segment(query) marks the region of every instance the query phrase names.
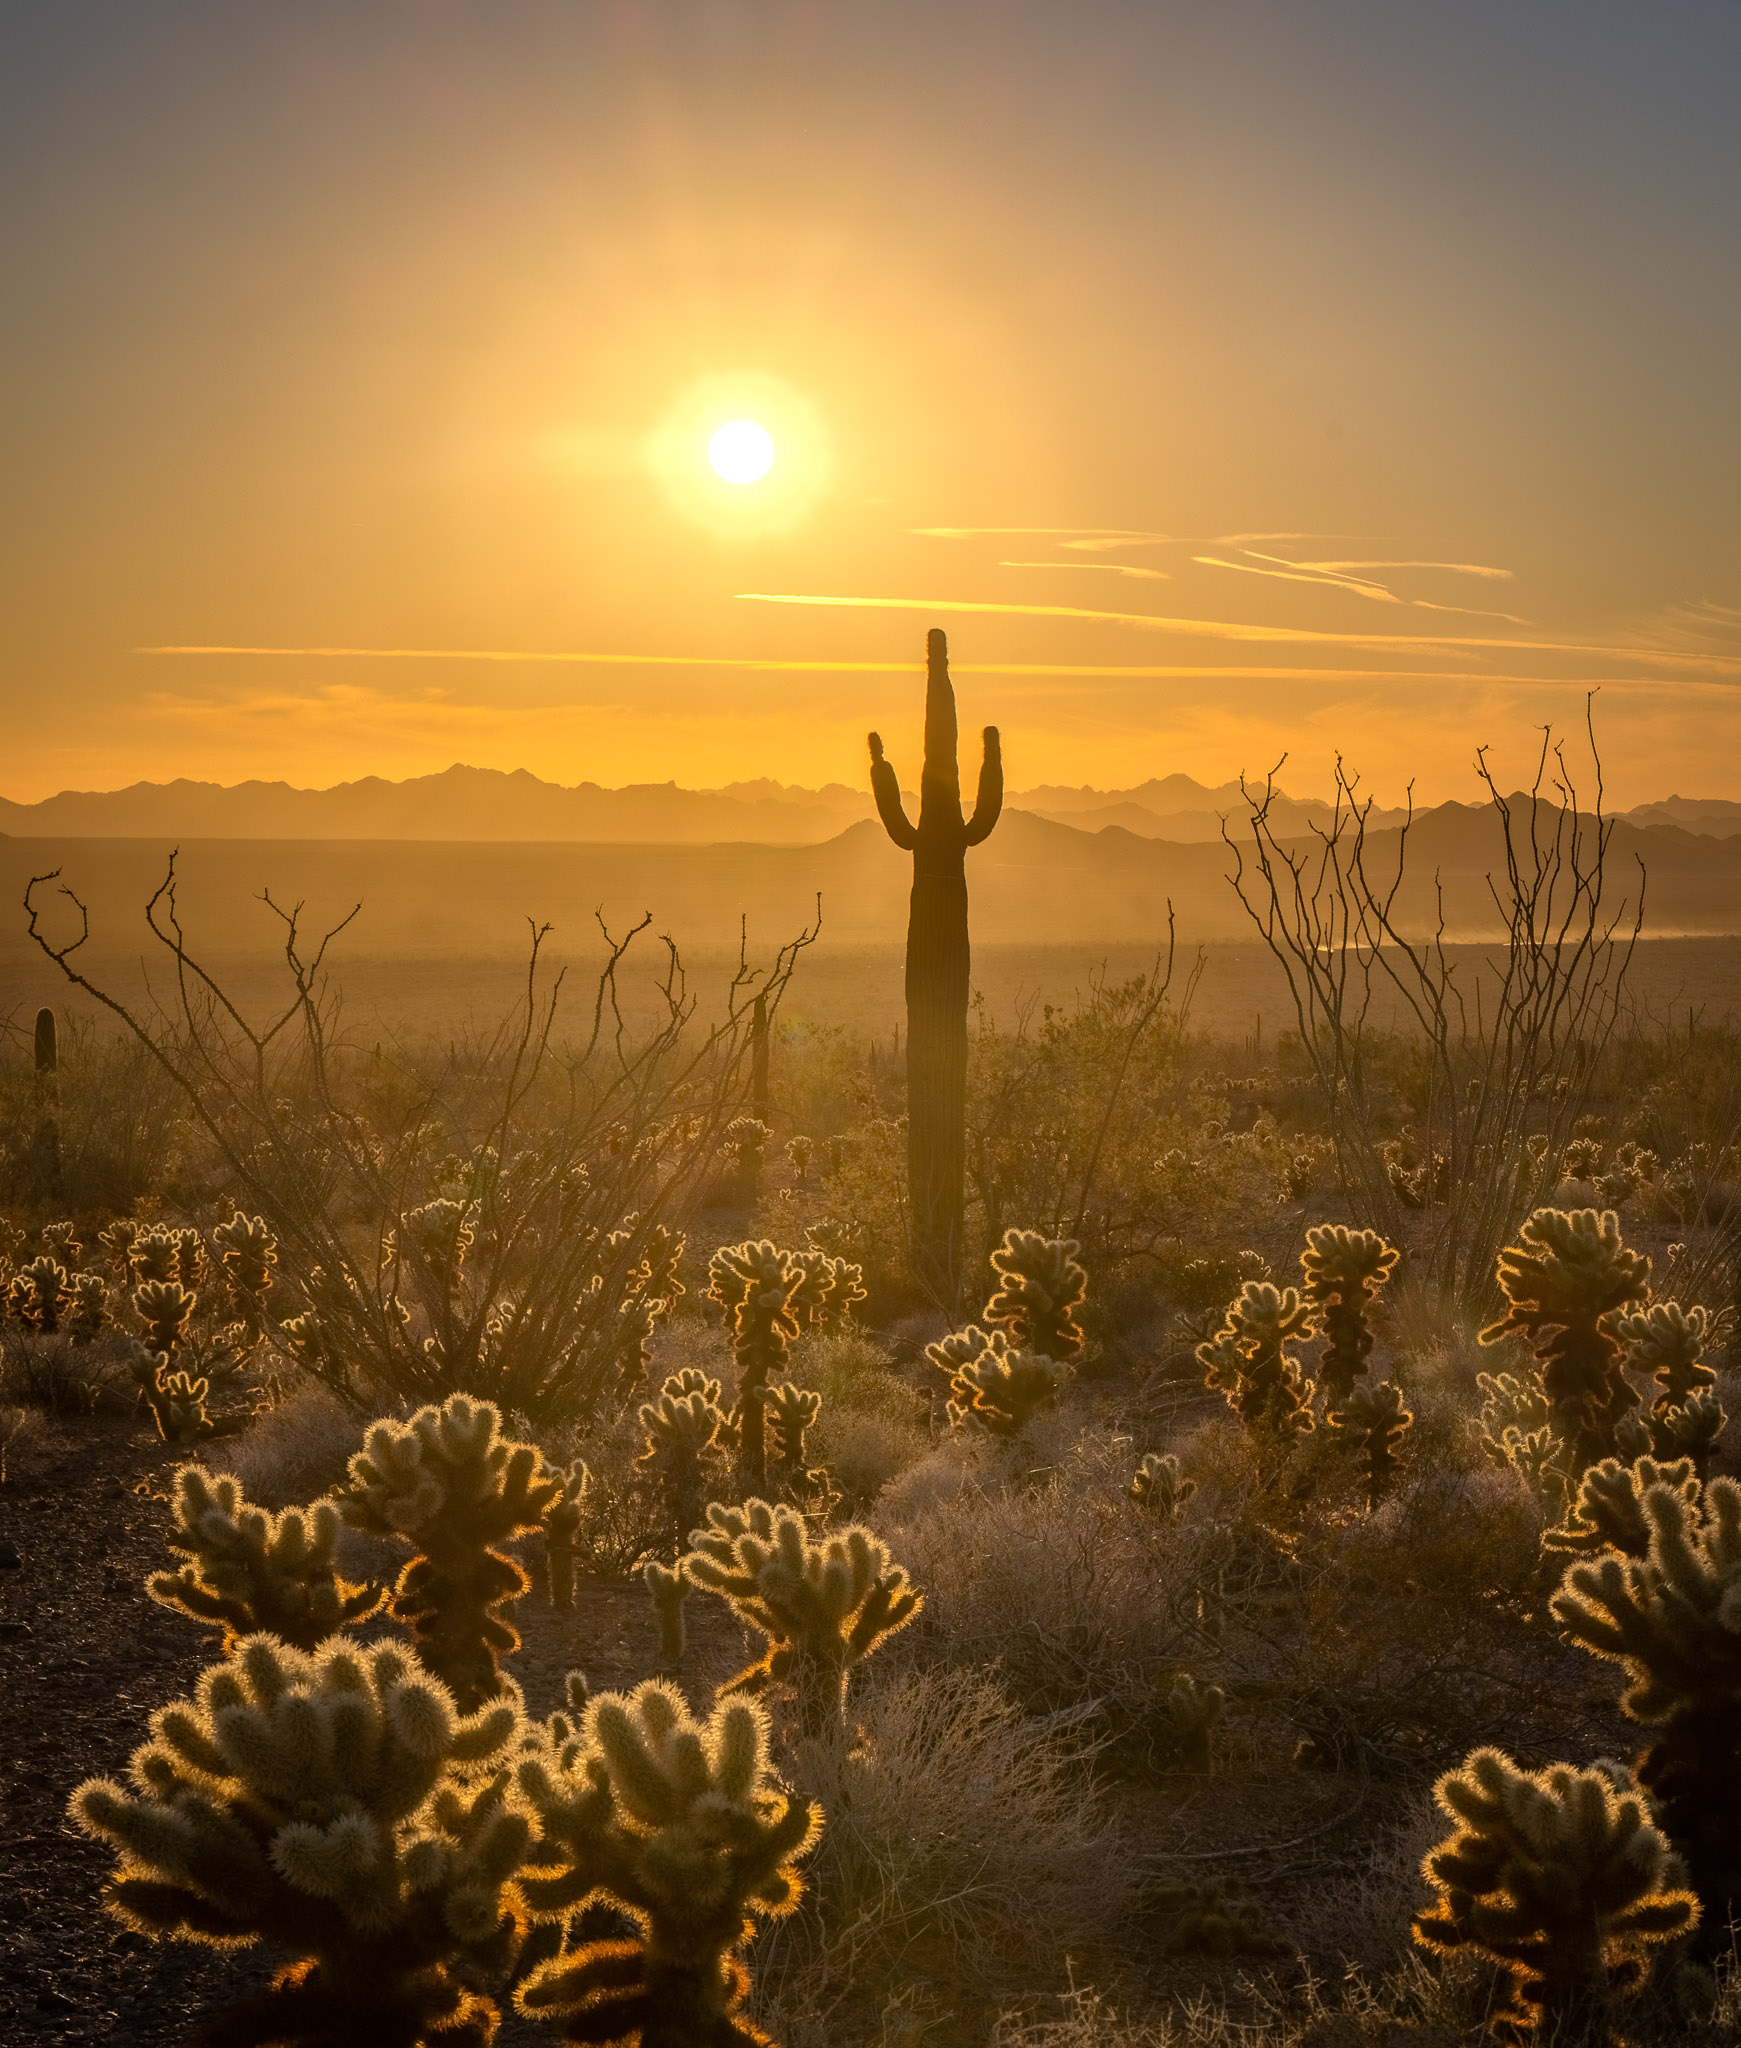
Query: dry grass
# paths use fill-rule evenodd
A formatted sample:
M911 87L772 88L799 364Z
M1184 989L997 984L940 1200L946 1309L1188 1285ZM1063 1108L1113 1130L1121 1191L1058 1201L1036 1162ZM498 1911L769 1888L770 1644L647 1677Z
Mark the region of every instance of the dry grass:
M309 1375L295 1371L275 1404L262 1409L242 1435L213 1444L205 1462L236 1476L251 1500L274 1509L315 1500L345 1478L350 1457L361 1448L363 1425L335 1394Z

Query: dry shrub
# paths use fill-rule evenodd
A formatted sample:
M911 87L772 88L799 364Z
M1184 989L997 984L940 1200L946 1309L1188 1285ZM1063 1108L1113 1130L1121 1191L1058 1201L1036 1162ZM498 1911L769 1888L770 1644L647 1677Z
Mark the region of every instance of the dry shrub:
M298 1370L288 1382L277 1403L261 1410L246 1431L209 1452L206 1462L237 1477L250 1500L275 1510L312 1501L344 1480L350 1457L361 1448L363 1428L356 1415L325 1384Z
M787 1773L796 1787L821 1801L828 1823L806 1871L813 1907L795 1922L771 1931L758 1950L759 2016L786 2048L799 2048L824 2016L829 2041L860 2037L840 2019L843 2007L882 2009L915 1976L946 1985L958 1998L998 1997L1032 1984L1036 1960L1059 1967L1071 1943L1105 1940L1123 1914L1132 1866L1070 1740L1025 1717L987 1672L952 1668L868 1676L853 1704L857 1728L801 1742L788 1758Z

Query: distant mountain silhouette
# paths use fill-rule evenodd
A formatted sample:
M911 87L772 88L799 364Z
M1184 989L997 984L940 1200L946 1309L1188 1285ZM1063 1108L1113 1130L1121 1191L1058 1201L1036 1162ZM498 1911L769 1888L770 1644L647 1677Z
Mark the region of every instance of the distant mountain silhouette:
M0 834L15 838L200 838L254 840L525 842L673 846L734 843L792 847L820 845L873 814L869 791L837 783L813 790L761 778L709 790L685 790L673 782L610 788L587 782L568 788L522 770L510 772L456 765L441 773L395 781L374 776L324 789L301 789L284 782L251 781L232 786L185 780L100 792L67 791L30 805L0 799ZM1174 773L1121 791L1048 784L1010 794L1010 806L1083 834L1116 830L1148 840L1194 845L1220 840L1224 817L1237 833L1249 811L1239 780L1210 787ZM1741 802L1672 797L1625 814L1628 825L1669 828L1712 839L1741 833ZM1280 837L1297 836L1330 822L1331 806L1317 798L1293 798L1277 791L1269 814ZM1366 821L1372 833L1398 827L1406 812L1374 806Z

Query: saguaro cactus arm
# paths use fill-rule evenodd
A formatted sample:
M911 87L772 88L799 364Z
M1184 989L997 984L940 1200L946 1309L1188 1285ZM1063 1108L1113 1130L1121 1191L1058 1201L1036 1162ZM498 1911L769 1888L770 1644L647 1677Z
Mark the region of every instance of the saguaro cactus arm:
M885 756L880 735L873 731L868 736L873 794L880 818L893 842L905 850L913 850L918 844L917 830L906 816L896 772Z
M975 846L985 841L999 820L1003 800L1003 776L1000 735L997 726L988 726L983 729L983 753L974 812L965 827L965 844Z

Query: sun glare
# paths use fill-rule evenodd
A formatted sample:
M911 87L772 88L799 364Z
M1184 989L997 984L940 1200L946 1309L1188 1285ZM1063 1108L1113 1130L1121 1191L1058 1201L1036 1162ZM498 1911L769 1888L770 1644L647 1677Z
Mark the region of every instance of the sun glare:
M726 422L715 431L709 443L709 460L714 471L727 482L748 486L764 477L773 465L775 454L774 443L766 430L754 421L742 419Z

